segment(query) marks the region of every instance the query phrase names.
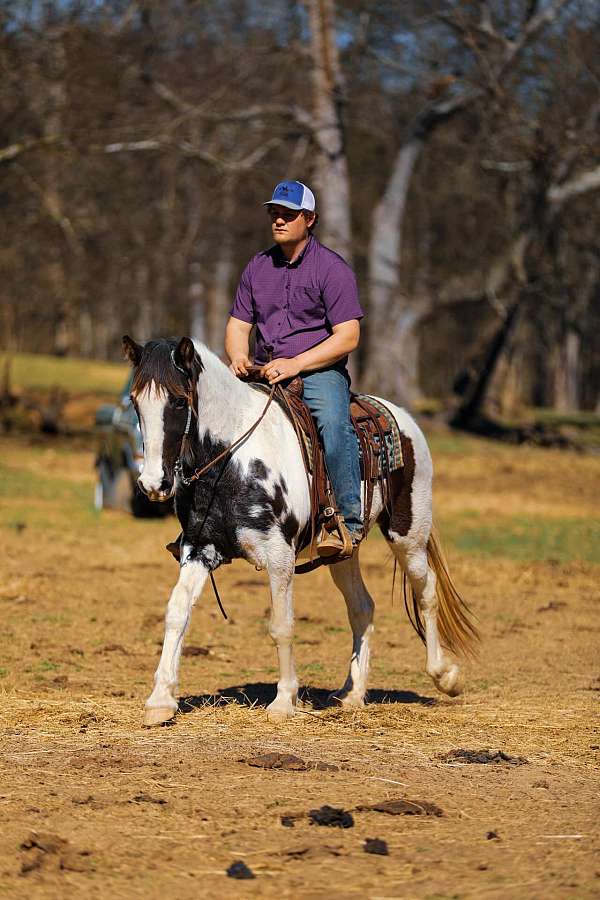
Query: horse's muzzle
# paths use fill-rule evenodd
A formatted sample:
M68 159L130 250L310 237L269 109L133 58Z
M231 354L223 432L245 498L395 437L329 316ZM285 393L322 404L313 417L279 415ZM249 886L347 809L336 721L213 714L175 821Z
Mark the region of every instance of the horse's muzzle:
M174 493L174 484L163 479L159 488L148 488L142 483L142 475L137 482L140 489L148 498L150 500L154 502L165 502L171 499Z

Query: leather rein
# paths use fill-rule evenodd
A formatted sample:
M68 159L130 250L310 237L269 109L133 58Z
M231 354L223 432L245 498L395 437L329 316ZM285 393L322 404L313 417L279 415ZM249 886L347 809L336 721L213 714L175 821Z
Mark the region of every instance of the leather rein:
M184 448L189 436L193 413L193 402L194 392L190 384L189 373L176 363L174 351L171 351L171 361L176 369L185 376L188 384L187 399L188 407L186 425L183 433L178 456L174 469L175 475L180 479L182 484L187 487L197 480L217 463L235 450L253 433L265 416L275 396L277 385L272 385L267 402L259 417L247 431L234 441L224 450L203 466L198 468L189 476L185 476L183 470L183 456ZM222 603L212 569L209 574L216 600L223 616L227 621L228 617Z
M259 417L249 429L216 456L203 466L198 468L190 476L185 476L183 470L183 456L184 448L189 436L193 411L193 390L188 390L187 395L188 408L186 425L183 433L178 457L174 469L176 475L186 487L196 481L217 463L235 450L254 432L265 416L275 396L277 385L272 385L267 402ZM177 364L172 350L171 355L172 363L188 380L189 387L189 374Z
M194 411L194 392L190 382L189 373L176 363L174 351L171 351L171 361L175 368L185 376L188 385L187 398L188 407L186 425L182 436L179 453L174 468L175 475L186 488L196 481L219 462L237 449L255 430L263 420L276 395L281 396L289 413L301 447L303 443L296 418L280 385L276 384L271 386L266 404L257 420L239 437L207 463L197 469L189 476L185 475L183 469L183 456L185 445L188 440ZM295 567L295 572L299 574L310 571L324 564L322 560L312 560L308 562ZM210 578L217 602L223 617L227 619L227 615L223 607L212 571L210 571ZM311 478L305 454L301 453L310 494L316 480ZM314 521L311 515L310 531L311 547L314 541Z

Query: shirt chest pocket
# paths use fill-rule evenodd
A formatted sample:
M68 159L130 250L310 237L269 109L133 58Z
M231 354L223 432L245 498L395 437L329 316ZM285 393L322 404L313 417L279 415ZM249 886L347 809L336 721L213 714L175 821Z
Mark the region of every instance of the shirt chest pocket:
M325 314L325 310L320 290L317 285L306 283L294 285L290 307L290 312L292 316L304 325L318 324L324 321Z

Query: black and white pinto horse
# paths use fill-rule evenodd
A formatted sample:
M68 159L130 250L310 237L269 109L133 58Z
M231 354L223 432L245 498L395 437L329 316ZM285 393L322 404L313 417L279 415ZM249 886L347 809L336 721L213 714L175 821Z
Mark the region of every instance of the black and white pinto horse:
M299 444L293 426L278 404L273 403L256 429L230 455L225 451L261 417L267 397L238 379L211 351L188 338L151 341L142 346L125 336L122 343L134 369L132 397L138 413L144 444L144 467L138 483L151 500L164 501L173 496L182 531L180 573L167 605L164 643L151 694L145 705L145 725L157 725L173 718L178 708L177 692L178 670L184 636L195 604L210 573L225 562L239 557L268 572L272 603L270 634L277 648L280 671L276 697L268 707L269 720L282 721L294 715L298 690L293 651L293 577L297 553L310 521L309 492ZM462 678L455 654L467 654L478 635L467 608L454 588L432 529L432 462L424 435L409 414L384 400L397 422L402 436L404 468L394 474L392 508L384 509L379 490L375 490L369 527L377 522L412 587L414 616L410 619L426 646L426 669L439 690L453 697L462 691ZM333 697L348 708L365 705L374 605L361 575L358 549L350 559L330 566L332 579L344 596L353 638L349 674L343 687ZM224 457L194 482L185 484L188 475L223 453ZM191 410L189 437L183 440Z

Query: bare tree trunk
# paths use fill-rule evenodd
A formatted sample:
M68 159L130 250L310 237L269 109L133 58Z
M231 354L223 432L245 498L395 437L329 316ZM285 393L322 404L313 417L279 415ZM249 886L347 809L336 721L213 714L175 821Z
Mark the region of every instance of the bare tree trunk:
M94 338L93 319L90 311L87 307L80 310L79 317L79 349L82 356L90 358L94 356Z
M498 363L515 326L520 307L520 300L518 297L508 309L503 320L495 331L484 352L480 363L477 367L477 375L468 387L458 407L454 412L450 421L451 426L458 428L471 429L483 418L483 409L487 391L495 372Z
M210 289L210 300L207 311L207 339L212 349L220 355L224 350L224 339L227 317L232 301L232 280L234 263L233 258L234 247L233 242L234 198L235 180L233 176L228 176L223 183L222 202L220 222L222 229L219 240L217 254Z
M177 226L177 190L178 162L176 157L167 157L162 162L164 190L158 204L160 223L160 234L156 251L152 256L155 272L153 278L154 307L153 312L154 320L152 324L154 334L162 334L168 309L173 306L178 295L174 285L176 268Z
M150 274L147 261L140 259L137 263L135 273L135 288L137 296L137 320L136 329L137 339L144 342L154 336L153 305L150 293Z
M580 405L579 397L580 377L580 359L581 339L579 333L571 327L567 327L561 343L557 348L556 359L554 373L554 408L562 412L574 411L579 409Z
M57 232L48 250L48 265L47 269L53 308L57 311L54 334L54 354L65 355L73 349L74 325L71 304L70 289L65 264L64 245ZM64 80L66 65L65 50L61 36L56 36L47 44L48 62L47 106L43 120L44 137L49 137L62 133L66 95ZM62 154L56 153L46 153L44 157L43 194L42 198L44 207L56 224L60 227L64 221L63 205L60 185Z
M418 341L418 321L428 312L429 306L422 298L411 298L401 292L402 240L404 219L411 180L422 149L435 128L471 103L475 95L465 93L454 98L426 106L418 113L411 126L406 140L397 153L388 182L381 199L374 209L368 258L369 335L365 365L370 386L383 384L385 389L393 391L403 403L411 406L419 397L417 362L419 350L413 351L413 344ZM399 322L412 322L410 334L404 327L399 330L407 336L403 347L393 346L390 353L382 352L384 335L395 316Z
M317 185L319 207L323 214L322 234L324 243L339 253L351 264L352 258L350 200L349 180L342 121L343 83L336 41L333 0L306 0L309 18L311 37L310 47L313 60L314 134L317 150Z
M427 307L401 294L402 230L410 182L423 147L438 126L472 104L483 95L483 88L473 88L428 104L421 109L413 121L406 140L397 154L388 183L381 200L375 208L369 250L369 337L365 362L369 385L388 384L399 393L402 400L410 405L418 396L418 372L411 364L409 355L400 356L400 347L390 363L389 354L382 353L383 336L386 331L395 306L398 310L398 321L415 318L427 312ZM493 81L498 81L532 39L550 22L554 19L567 0L555 0L542 12L529 18L514 42L506 43L504 56L495 73ZM463 37L462 24L452 16L440 16ZM388 375L400 366L404 373L395 386L390 384ZM419 340L416 329L411 337L411 342ZM488 28L494 29L487 10ZM418 359L418 351L413 358Z
M369 313L367 351L365 365L368 387L385 393L392 392L402 403L412 406L418 393L417 365L418 353L416 349L418 321L426 309L422 301L418 304L400 293L400 271L402 248L402 224L411 176L423 142L417 138L412 138L403 146L397 156L385 191L374 212L369 249ZM389 340L390 324L393 324L393 341Z
M191 261L189 268L189 289L188 289L190 330L192 339L205 343L207 334L205 308L206 304L201 265L198 261Z

